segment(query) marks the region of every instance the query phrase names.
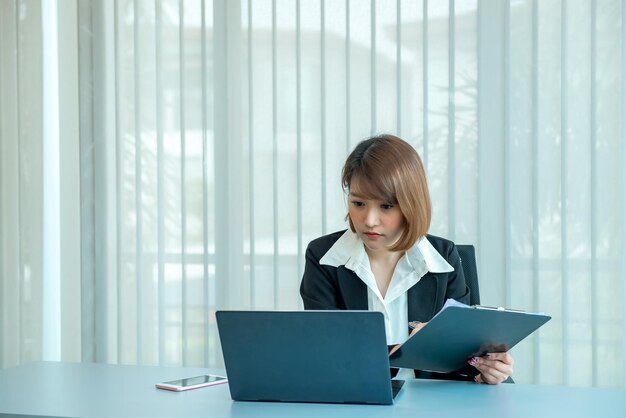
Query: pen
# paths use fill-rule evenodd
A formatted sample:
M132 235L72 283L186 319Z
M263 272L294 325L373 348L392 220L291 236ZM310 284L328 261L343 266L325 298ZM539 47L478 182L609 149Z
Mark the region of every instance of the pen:
M494 307L479 305L472 305L472 308L479 309L490 310L494 310L512 312L518 312L522 313L524 312L523 310L507 309L503 307Z

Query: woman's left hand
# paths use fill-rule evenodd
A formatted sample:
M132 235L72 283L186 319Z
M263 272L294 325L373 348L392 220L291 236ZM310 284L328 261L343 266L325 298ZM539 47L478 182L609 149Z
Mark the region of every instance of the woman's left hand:
M481 373L474 378L477 383L497 384L502 382L508 378L513 372L513 367L514 359L507 353L489 353L482 357L474 357L467 361L468 363L476 368Z

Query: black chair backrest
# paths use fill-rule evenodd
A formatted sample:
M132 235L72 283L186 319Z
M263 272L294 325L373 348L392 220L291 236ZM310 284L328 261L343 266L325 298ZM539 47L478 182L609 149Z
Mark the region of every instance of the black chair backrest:
M470 290L470 305L475 305L480 304L479 284L478 281L475 249L473 245L456 245L457 249L460 256L466 283Z

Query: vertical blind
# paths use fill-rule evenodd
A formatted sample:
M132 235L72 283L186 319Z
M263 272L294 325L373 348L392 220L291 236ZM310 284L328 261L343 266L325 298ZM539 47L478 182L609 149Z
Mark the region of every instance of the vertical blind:
M80 357L80 262L78 254L80 247L80 229L76 226L80 217L78 156L77 70L77 40L76 7L69 7L62 13L39 1L0 1L0 368L37 360L75 360ZM54 31L59 36L43 38L45 31ZM55 49L55 43L64 47Z
M339 181L342 162L359 140L381 132L395 133L410 142L424 158L433 200L431 233L476 246L483 303L549 313L554 319L514 349L516 381L584 386L622 386L625 378L626 304L626 196L625 79L626 73L626 6L618 0L592 0L574 3L568 0L451 0L447 2L398 0L344 1L308 0L116 0L111 8L96 2L81 2L77 8L79 77L73 81L79 90L82 321L79 345L83 361L220 367L222 361L214 314L217 309L302 309L298 291L307 242L321 235L346 228L344 195ZM37 248L36 239L27 234L25 197L39 193L25 181L33 171L24 166L27 126L13 113L23 111L29 98L13 91L18 73L5 63L0 67L2 127L2 303L2 366L38 357L22 348L31 327L8 321L9 309L23 310L46 295L26 295L25 255L17 256L7 240L17 237L22 249ZM12 51L26 19L18 10L26 1L3 3L2 52ZM22 47L16 58L31 60ZM3 305L16 294L18 303ZM5 124L6 117L23 123ZM28 280L43 280L40 272Z

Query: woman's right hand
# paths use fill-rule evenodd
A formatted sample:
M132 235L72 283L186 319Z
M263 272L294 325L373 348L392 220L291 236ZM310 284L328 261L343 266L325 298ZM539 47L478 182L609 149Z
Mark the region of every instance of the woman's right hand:
M428 322L422 322L416 323L418 322L413 322L412 324L413 330L409 333L409 338L412 336L424 327ZM399 345L396 345L390 350L389 355L393 354L401 345L402 344L397 344Z
M412 322L411 325L412 323L413 330L410 332L409 337L413 336L416 333L424 327L429 322Z

